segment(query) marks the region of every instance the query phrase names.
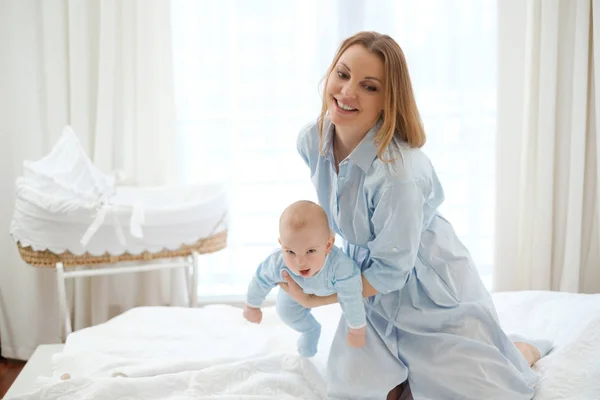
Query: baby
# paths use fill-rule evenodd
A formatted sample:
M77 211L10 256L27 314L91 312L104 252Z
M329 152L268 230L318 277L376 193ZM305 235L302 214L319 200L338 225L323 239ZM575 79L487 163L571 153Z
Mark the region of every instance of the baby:
M259 265L255 275L249 284L245 308L243 314L248 321L259 324L262 319L261 305L268 294L279 282L285 282L281 273L288 273L303 289L305 293L320 296L325 296L337 293L343 314L349 327L347 339L349 345L355 347L364 347L366 339L366 317L362 294L362 283L361 272L355 262L334 245L334 238L329 227L327 215L321 207L311 201L298 201L286 208L280 218L279 229L279 241L281 248L274 252ZM316 354L321 327L309 310L296 302L284 291L280 289L276 303L276 310L280 318L290 327L301 333L297 344L299 355L310 357Z

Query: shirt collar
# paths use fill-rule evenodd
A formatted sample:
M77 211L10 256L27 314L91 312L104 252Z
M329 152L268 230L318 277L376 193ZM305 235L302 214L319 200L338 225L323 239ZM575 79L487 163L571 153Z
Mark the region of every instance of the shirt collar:
M333 151L332 147L334 131L334 126L327 117L325 121L323 132L322 149L321 149L323 153L326 157L330 157L333 161Z
M349 156L349 159L366 173L369 169L374 161L377 157L377 147L375 143L375 137L381 126L381 121L378 121L368 132L362 140ZM333 161L334 161L332 144L335 127L329 120L327 120L324 129L322 150L325 156Z

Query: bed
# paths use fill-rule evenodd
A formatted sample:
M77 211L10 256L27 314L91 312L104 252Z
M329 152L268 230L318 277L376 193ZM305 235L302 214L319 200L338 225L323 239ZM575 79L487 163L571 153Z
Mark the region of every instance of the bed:
M72 333L63 347L44 349L44 354L30 361L6 398L23 400L42 399L160 399L164 400L201 399L242 399L246 398L319 400L325 398L325 383L323 377L327 353L340 312L337 305L315 309L315 315L323 323L323 333L318 355L311 359L303 359L295 353L296 334L279 321L273 308L266 308L262 325L253 325L244 321L239 308L223 305L213 305L199 308L144 307L133 309L103 324ZM533 291L498 293L493 295L503 327L508 332L517 332L527 336L551 339L555 344L554 350L536 364L535 370L541 377L535 400L600 400L600 295L591 295Z

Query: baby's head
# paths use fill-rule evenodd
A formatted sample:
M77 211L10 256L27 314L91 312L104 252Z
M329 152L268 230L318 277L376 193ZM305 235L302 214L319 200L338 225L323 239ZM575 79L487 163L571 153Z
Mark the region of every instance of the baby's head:
M310 201L299 201L292 204L285 209L280 218L279 231L280 235L279 242L282 248L283 257L286 265L294 274L307 278L314 276L321 270L324 265L326 257L329 253L334 243L334 237L331 233L325 211L318 205Z

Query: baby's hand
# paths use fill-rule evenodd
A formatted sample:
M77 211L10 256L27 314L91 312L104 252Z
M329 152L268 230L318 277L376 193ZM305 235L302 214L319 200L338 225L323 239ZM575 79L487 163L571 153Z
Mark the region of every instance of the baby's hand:
M256 308L245 305L243 313L244 318L248 321L252 323L256 323L259 324L262 320L262 318L263 314L261 309L260 308Z
M366 342L366 326L358 329L349 328L347 339L349 346L359 348L365 346Z

